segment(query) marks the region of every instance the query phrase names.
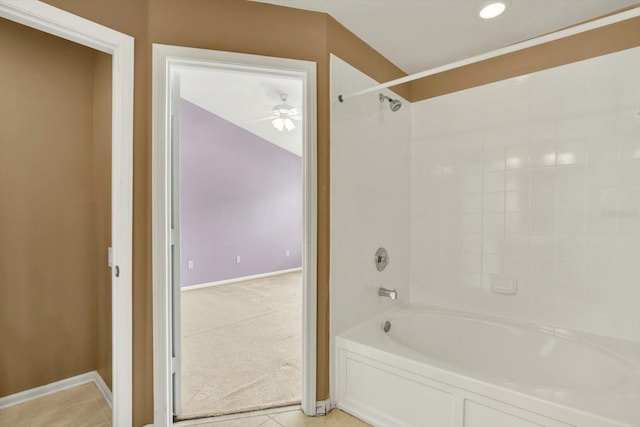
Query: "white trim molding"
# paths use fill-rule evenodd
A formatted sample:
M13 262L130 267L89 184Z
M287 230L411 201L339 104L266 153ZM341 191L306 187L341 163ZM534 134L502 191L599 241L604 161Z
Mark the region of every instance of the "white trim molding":
M111 391L100 374L96 371L93 371L93 380L97 387L100 392L110 408L113 408L113 396Z
M304 219L302 267L303 271L303 373L302 410L308 415L316 415L316 286L317 220L316 91L316 66L314 62L174 46L153 44L153 94L152 177L153 239L152 243L153 265L154 387L154 427L167 427L173 424L171 371L172 343L171 326L173 322L171 308L171 254L170 250L172 214L171 185L171 152L169 119L172 72L181 68L220 69L231 71L249 71L277 76L286 76L303 81L304 115L302 124L304 129L303 156L303 213Z
M113 425L119 427L130 427L132 422L132 261L133 121L134 47L134 39L127 35L36 0L0 0L0 16L27 26L112 55L112 243L115 267L112 271L112 293Z
M100 375L95 371L91 371L86 373L37 387L7 396L0 398L0 410L1 410L36 399L63 391L81 385L93 382L100 392L109 406L111 407L111 392L104 382Z
M186 291L195 290L210 287L241 282L251 280L264 278L271 277L294 272L301 271L302 267L289 269L247 276L213 282L191 285L182 287L181 291L185 292Z

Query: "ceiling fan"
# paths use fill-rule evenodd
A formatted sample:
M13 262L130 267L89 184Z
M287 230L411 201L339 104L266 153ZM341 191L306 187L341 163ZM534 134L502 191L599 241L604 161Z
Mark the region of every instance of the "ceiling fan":
M287 131L292 131L295 127L294 119L296 121L302 120L301 114L298 109L288 104L287 105L288 94L284 93L280 94L281 103L274 106L272 111L272 115L255 121L270 120L274 128L280 132Z

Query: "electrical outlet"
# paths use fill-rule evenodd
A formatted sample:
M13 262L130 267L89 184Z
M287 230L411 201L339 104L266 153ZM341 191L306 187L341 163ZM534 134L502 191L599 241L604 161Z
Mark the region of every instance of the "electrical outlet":
M238 265L241 261L241 258L238 254L236 257L236 262Z
M188 263L188 269L190 270L194 268L194 262L193 260L189 260Z

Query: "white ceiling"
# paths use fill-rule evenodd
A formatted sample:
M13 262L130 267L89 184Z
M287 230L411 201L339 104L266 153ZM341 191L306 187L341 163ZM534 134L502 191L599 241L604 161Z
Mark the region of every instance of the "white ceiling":
M179 71L181 97L217 115L278 146L299 156L302 156L302 139L301 122L295 121L296 128L290 132L279 132L273 126L270 119L265 120L264 118L273 116L273 107L281 103L280 94L284 93L289 96L287 103L302 112L302 83L300 79L276 77L246 72L196 69L184 69Z
M333 17L408 74L414 73L467 58L579 23L628 6L640 3L636 0L510 0L507 10L500 17L490 20L480 19L476 12L487 0L253 0L261 2L329 13Z

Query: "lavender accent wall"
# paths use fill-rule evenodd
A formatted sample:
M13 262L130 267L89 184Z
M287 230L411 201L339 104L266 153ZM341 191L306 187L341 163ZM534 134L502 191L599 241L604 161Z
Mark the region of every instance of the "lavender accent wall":
M302 231L302 165L301 158L185 100L181 100L181 286L188 286L301 267ZM188 269L189 260L193 260L193 269ZM241 263L235 262L239 255Z

